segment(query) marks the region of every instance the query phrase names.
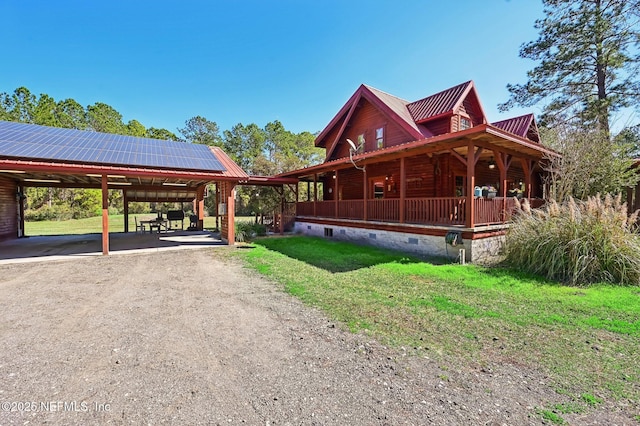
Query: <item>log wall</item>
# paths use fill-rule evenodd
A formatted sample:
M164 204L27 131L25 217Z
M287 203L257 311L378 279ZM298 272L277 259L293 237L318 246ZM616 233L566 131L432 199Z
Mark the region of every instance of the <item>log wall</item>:
M0 240L17 238L18 222L18 202L16 198L17 189L17 185L15 181L11 179L0 177Z

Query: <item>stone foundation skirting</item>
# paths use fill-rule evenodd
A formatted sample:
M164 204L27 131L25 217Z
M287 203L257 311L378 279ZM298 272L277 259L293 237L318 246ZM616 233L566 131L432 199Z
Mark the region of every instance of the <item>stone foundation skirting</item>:
M369 245L395 250L420 256L435 256L453 259L459 259L461 249L465 249L465 262L480 263L493 263L499 258L499 254L505 235L490 236L478 239L463 239L461 244L452 245L447 243L443 235L428 235L348 226L329 224L321 224L296 220L294 227L295 233Z

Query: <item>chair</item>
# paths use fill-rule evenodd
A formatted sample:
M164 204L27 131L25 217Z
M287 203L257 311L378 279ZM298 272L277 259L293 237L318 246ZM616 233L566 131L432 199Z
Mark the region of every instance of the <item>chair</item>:
M139 223L137 219L137 217L134 217L136 229L135 230L137 234L140 230L144 235L145 231L145 227L143 223Z

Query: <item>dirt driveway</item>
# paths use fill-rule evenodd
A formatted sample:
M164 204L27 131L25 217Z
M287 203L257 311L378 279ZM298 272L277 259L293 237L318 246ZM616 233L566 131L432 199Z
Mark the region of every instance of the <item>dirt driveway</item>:
M385 348L365 336L348 333L316 311L304 306L269 282L222 256L223 248L75 259L71 261L0 265L0 404L0 424L170 424L187 425L210 424L291 425L501 424L518 425L543 423L535 408L552 405L558 397L538 373L507 365L486 372L464 367L452 371L425 357L404 356L404 351ZM595 421L622 424L629 421L613 414L606 418L572 417L572 424L591 424Z

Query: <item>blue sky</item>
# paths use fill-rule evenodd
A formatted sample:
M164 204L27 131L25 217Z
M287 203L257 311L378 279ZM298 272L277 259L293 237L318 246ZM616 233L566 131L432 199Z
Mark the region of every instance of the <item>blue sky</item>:
M121 112L124 120L137 119L148 127L163 127L175 132L188 119L198 114L218 123L225 130L237 123L263 125L279 119L289 131L321 131L362 82L410 101L414 101L472 78L490 122L537 109L516 109L501 115L496 106L508 98L506 83L523 83L533 62L518 58L519 45L538 37L533 22L542 15L542 4L536 0L401 0L397 1L321 0L168 1L72 0L1 0L0 5L3 63L0 67L0 92L10 92L23 85L35 94L46 93L58 100L73 98L84 106L103 101Z

